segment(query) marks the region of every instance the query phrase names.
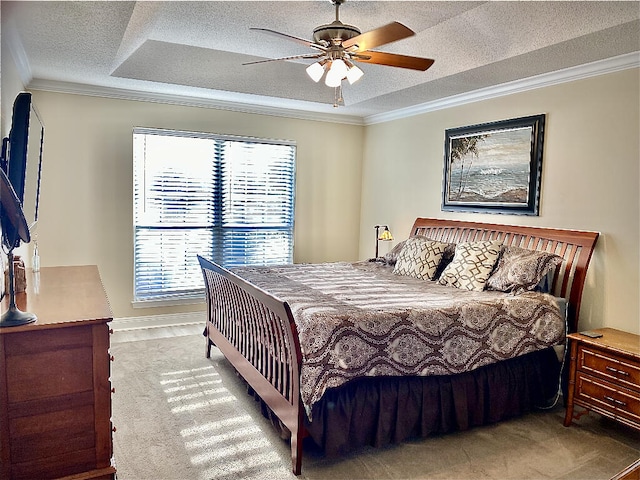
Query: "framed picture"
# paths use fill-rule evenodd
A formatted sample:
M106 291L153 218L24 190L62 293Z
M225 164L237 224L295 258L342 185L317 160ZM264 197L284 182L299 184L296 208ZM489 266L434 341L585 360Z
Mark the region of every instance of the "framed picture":
M539 209L545 114L470 126L448 129L445 132L442 210L525 215L538 215Z

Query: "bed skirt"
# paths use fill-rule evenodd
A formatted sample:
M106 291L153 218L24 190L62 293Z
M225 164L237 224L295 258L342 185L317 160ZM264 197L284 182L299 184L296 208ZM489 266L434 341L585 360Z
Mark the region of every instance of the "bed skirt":
M305 427L312 441L328 456L341 456L366 446L381 447L405 441L489 424L522 415L535 409L547 407L554 402L559 388L560 363L553 348L549 348L480 368L470 372L448 376L410 377L370 377L358 379L340 387L328 390L320 401L313 406L311 422L306 418ZM288 432L261 401L263 414L271 419L283 438L288 439Z

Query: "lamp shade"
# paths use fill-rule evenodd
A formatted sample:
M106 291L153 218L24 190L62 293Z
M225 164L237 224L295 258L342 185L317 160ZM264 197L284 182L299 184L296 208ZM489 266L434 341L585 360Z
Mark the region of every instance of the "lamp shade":
M393 237L388 227L386 225L385 228L382 232L378 238L379 240L384 241L389 241L393 240Z
M364 74L364 72L358 67L354 65L352 65L349 69L346 75L346 77L350 84L352 84L359 80Z
M333 75L339 76L341 80L347 75L348 68L345 62L341 59L337 59L332 62L329 73Z
M322 77L324 73L324 69L321 63L319 62L315 62L306 68L306 71L309 76L313 81L317 83Z
M325 84L330 87L336 87L340 86L341 82L346 76L348 69L347 65L345 63L342 59L337 59L332 61L329 69L326 76L325 80Z
M331 70L328 71L326 75L325 80L325 84L329 87L336 87L340 86L343 77L340 76Z

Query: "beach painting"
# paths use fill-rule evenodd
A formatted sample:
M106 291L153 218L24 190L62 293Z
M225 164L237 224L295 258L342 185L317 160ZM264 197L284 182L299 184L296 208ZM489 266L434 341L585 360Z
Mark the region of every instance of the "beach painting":
M544 115L529 117L445 130L445 162L443 186L443 210L453 210L538 215L538 210L544 127Z

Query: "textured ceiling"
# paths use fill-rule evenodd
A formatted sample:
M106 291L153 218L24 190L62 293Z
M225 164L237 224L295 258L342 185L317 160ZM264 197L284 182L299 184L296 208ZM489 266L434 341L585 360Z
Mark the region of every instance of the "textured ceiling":
M15 56L26 85L80 85L223 101L235 104L261 105L362 117L380 114L576 66L640 51L640 2L596 1L501 1L479 2L451 1L371 1L349 0L340 7L340 20L366 32L396 20L417 32L415 36L380 47L375 50L436 59L434 65L425 72L361 63L365 76L353 86L344 81L344 107L332 108L335 90L310 80L304 71L310 61L284 61L244 66L245 62L314 52L304 46L284 39L248 29L254 27L271 29L310 40L314 27L334 21L336 11L329 0L301 1L124 2L120 1L66 2L1 1L2 41Z

